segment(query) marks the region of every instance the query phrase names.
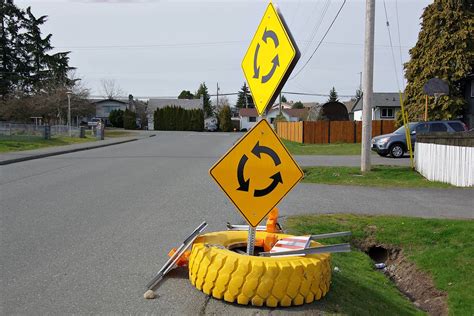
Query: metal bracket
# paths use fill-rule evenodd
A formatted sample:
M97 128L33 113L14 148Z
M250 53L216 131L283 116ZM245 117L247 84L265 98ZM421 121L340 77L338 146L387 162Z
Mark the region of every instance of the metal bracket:
M156 286L170 270L172 270L179 259L184 253L192 244L201 232L207 227L207 223L204 221L186 238L177 250L168 260L151 281L147 285L147 289L153 290Z
M304 255L313 254L328 253L345 252L349 252L351 251L349 243L342 243L344 244L339 244L324 246L295 250L280 252L270 253L272 252L264 252L260 253L260 256L268 257L283 256L291 256Z

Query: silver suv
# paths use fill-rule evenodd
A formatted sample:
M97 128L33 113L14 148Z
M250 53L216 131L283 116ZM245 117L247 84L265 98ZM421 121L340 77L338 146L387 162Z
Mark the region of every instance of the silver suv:
M404 126L402 126L391 134L386 134L375 137L372 140L371 146L372 150L377 152L379 155L384 157L390 154L394 158L401 158L408 149L406 139ZM451 133L467 131L466 125L460 121L429 121L427 122L412 122L408 124L410 132L411 143L413 148L416 140L416 133L447 132Z

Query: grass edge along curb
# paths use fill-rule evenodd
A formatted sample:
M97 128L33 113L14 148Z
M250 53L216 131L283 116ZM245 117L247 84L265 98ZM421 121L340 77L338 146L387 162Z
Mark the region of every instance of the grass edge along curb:
M468 276L474 275L474 260L472 232L474 228L474 220L420 218L403 216L336 214L325 214L323 215L313 215L293 216L286 219L285 226L291 233L302 235L341 230L350 230L354 233L351 238L353 245L369 238L371 242L383 245L390 245L395 248L402 249L407 260L421 271L428 274L432 279L437 290L448 292L448 304L449 314L456 315L472 315L474 310L474 285ZM336 287L333 284L334 288L324 300L331 306L342 306L338 297L334 297ZM347 254L333 254L333 264L339 264L345 258L359 253L368 258L363 252L355 251ZM335 272L333 278L333 283L341 282ZM368 308L369 301L362 308ZM339 242L335 238L332 242ZM345 269L352 269L351 265ZM359 298L353 301L358 303ZM372 261L371 269L374 270Z
M341 167L325 166L303 167L305 175L302 181L304 183L311 183L337 185L369 186L372 187L390 187L413 188L445 188L456 189L456 187L446 183L428 180L420 174L409 167L401 166L389 166L377 165L372 167L371 171L363 174L358 167Z
M206 294L229 302L243 305L266 306L270 307L300 305L318 300L325 296L329 290L331 279L330 254L308 255L304 257L264 257L241 255L226 248L247 243L247 231L225 231L223 232L215 232L202 235L194 242L189 261L189 277L191 284ZM255 238L264 238L267 233L258 231ZM276 234L280 237L289 237L289 235ZM316 246L317 242L312 242L312 246Z

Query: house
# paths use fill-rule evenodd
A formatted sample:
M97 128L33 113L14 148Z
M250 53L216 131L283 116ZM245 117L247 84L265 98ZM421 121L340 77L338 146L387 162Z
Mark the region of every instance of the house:
M379 93L373 92L372 116L372 120L393 120L396 118L397 112L399 112L401 108L400 104L399 93L398 92L390 93ZM350 113L353 115L354 120L358 121L362 120L363 97L356 102Z
M163 98L159 98L153 99L153 98L149 100L147 110L148 129L153 131L154 127L154 112L157 110L155 109L164 108L168 106L173 106L180 107L187 110L194 109L203 109L203 98L197 99L185 99Z
M240 130L248 130L254 126L260 119L257 112L256 108L243 108L239 110L240 122ZM300 121L305 120L308 114L309 108L304 108L302 109L282 109L282 114L288 122L296 122ZM266 114L266 118L269 123L273 124L275 119L280 113L279 109L272 109Z
M125 111L126 108L127 110L128 105L128 101L115 99L96 99L91 101L95 105L96 109L96 113L94 117L99 118L103 121L108 125L110 123L109 120L109 116L111 111L116 110L120 110Z

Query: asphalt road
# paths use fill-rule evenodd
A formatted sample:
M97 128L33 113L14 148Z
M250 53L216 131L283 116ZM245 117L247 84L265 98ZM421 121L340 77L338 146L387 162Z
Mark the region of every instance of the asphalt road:
M166 255L170 248L175 247L204 219L209 223L208 231L224 229L225 222L241 223L242 219L208 175L208 170L241 134L174 132L161 132L155 137L119 145L18 163L0 167L1 219L1 267L0 314L25 314L146 313L184 315L229 313L236 314L276 313L271 309L245 308L210 299L189 284L186 270L173 271L157 290L159 297L154 300L142 299L146 284L166 260ZM301 184L281 203L282 215L323 212L344 212L398 214L421 216L472 217L472 190L419 190L377 189ZM284 312L312 314L318 310L318 303Z

